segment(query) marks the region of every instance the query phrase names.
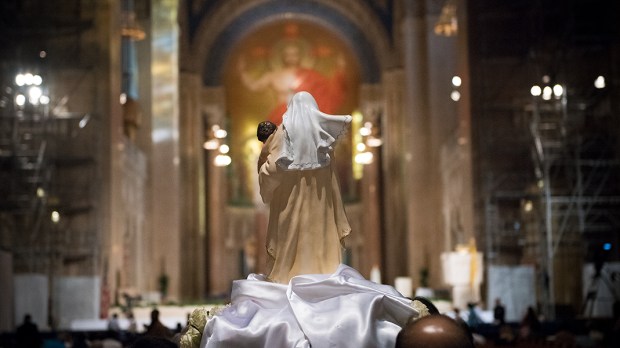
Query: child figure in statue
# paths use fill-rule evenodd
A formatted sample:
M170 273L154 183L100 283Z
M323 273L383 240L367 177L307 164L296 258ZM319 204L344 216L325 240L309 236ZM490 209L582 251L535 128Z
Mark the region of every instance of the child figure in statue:
M260 122L257 128L257 136L258 140L262 142L264 144L267 140L271 134L272 134L276 131L277 127L277 125L270 121L262 121L264 122Z
M336 176L332 168L333 148L338 138L346 133L352 116L329 115L319 111L315 99L307 92L298 92L292 98L279 128L271 133L265 141L258 163L260 192L263 202L270 204L270 211L266 245L269 258L269 279L278 283L287 283L294 276L304 274L328 274L334 272L341 263L344 239L351 231L344 209Z

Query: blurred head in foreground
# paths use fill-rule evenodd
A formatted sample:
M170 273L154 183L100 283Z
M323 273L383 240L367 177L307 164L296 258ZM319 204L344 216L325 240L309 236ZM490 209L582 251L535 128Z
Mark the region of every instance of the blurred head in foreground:
M397 336L395 348L431 348L435 347L448 348L474 348L472 335L468 328L449 317L437 314L435 315L428 315L407 324Z

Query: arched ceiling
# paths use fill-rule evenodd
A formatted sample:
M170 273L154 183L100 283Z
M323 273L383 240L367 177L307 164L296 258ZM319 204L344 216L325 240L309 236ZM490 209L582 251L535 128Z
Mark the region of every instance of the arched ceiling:
M300 19L311 21L323 26L340 36L359 60L361 82L367 83L379 83L382 67L385 66L389 49L389 37L378 16L369 8L357 1L346 1L337 3L340 7L327 4L331 2L309 0L287 1L259 1L249 2L223 1L221 6L209 10L202 18L200 22L190 25L194 34L192 40L193 56L200 69L204 86L221 86L223 68L231 49L237 41L259 26L268 22L283 19L289 20ZM349 5L349 13L343 5Z

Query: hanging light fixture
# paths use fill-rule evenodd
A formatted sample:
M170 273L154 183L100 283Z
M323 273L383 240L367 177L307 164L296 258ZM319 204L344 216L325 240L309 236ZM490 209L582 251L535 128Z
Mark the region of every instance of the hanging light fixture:
M447 0L442 9L439 18L434 27L434 31L436 35L450 37L456 35L458 30L458 22L457 18L456 13L457 6L454 0Z
M373 154L369 148L379 147L384 143L378 133L378 129L374 126L372 122L366 121L358 130L357 134L354 134L354 140L356 143L356 153L354 157L355 163L366 165L373 163ZM360 114L356 114L361 121L362 115Z
M224 140L227 136L227 131L216 124L212 126L209 133L210 135L208 139L204 142L203 147L206 150L218 150L218 153L215 157L213 161L214 165L219 167L231 165L232 159L228 154L231 148L226 144L225 145Z

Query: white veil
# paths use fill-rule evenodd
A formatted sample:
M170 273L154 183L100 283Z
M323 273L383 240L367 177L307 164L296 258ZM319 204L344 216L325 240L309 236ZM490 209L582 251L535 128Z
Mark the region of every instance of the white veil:
M283 117L283 124L284 136L282 150L275 162L282 168L288 170L309 170L329 166L331 158L329 153L333 150L334 143L347 132L347 128L352 119L350 115L330 115L320 111L314 98L309 92L301 91L293 96Z

